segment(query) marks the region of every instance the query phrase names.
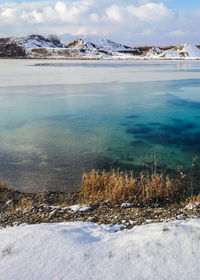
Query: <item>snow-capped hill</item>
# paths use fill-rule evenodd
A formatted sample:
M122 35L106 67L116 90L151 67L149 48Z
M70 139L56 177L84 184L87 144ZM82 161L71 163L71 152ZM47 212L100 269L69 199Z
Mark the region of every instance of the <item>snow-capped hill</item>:
M200 49L194 45L190 44L185 44L181 46L179 46L177 52L178 50L179 55L182 55L184 57L200 57Z
M106 55L99 51L96 45L83 39L79 38L78 38L66 46L67 49L70 50L76 50L78 53L80 57L85 58L92 58L97 59L102 58Z
M157 48L159 47L153 47L145 53L143 53L143 57L147 59L195 59L200 58L200 50L197 46L190 44L183 44L185 45L176 46L169 48L163 47Z
M145 56L148 57L153 57L157 56L162 53L162 50L160 48L156 47L152 47L146 54Z
M142 53L137 49L120 44L107 39L93 39L87 40L79 38L78 38L66 46L68 50L69 49L73 49L78 50L80 54L82 57L97 58L110 58L114 57L119 58L131 58L129 57L135 55L139 55Z
M40 35L34 35L36 34L24 37L18 37L4 38L0 39L0 56L8 57L6 56L15 57L36 57L37 59L37 55L35 51L38 50L37 53L42 52L48 52L52 50L61 50L67 47L64 44L60 43L59 39L54 35L50 35L50 36L46 38Z
M72 42L66 46L69 50L69 48L71 49L75 49L80 51L84 51L88 50L93 51L95 50L96 52L97 49L95 45L91 43L86 41L86 40L79 38L77 39L76 39Z
M109 51L117 52L121 52L130 50L130 51L134 49L132 48L115 42L107 39L101 38L92 38L88 40L90 41L89 42L96 46L96 48Z
M65 46L61 43L60 43L58 39L52 38L53 39L46 38L40 35L29 35L31 36L16 38L11 38L10 41L15 43L19 46L29 51L29 50L39 48L64 48Z
M185 44L179 46L173 47L170 49L165 50L159 49L159 52L157 52L155 47L150 50L146 55L146 58L156 58L163 59L161 58L178 59L185 59L183 58L189 59L196 58L200 58L200 49L194 45L190 44Z

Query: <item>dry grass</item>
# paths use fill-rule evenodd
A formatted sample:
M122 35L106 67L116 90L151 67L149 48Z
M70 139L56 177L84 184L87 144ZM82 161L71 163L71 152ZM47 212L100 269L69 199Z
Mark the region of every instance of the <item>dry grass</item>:
M183 183L181 179L171 179L167 176L160 174L155 173L151 175L144 175L142 172L139 177L134 176L133 172L128 173L121 172L113 170L112 172L107 172L105 171L101 172L93 170L91 172L83 174L81 190L85 203L90 203L90 204L107 200L113 205L124 202L131 202L135 204L146 205L152 205L156 203L163 205L178 202L184 197L184 192Z
M25 213L27 211L31 210L35 203L34 202L34 201L28 198L22 198L17 204L13 203L13 202L8 205L7 210L7 211L11 213L15 213L17 211L22 211L20 212Z
M0 180L0 192L5 192L5 190L6 190L14 192L16 191L15 188L9 187L7 183L7 182Z
M32 49L32 53L33 52L37 54L46 55L48 54L48 50L44 48L39 48L37 49Z
M33 207L34 203L33 200L25 198L23 198L20 202L18 206L18 209L25 210L25 209L29 209L29 210Z
M34 205L34 201L28 198L22 198L17 205L14 205L12 203L10 207L12 208L10 209L12 213L13 212L16 210L21 211L23 213L31 209L32 209L32 208Z
M200 202L200 194L192 196L189 200L189 202L195 203L196 202Z

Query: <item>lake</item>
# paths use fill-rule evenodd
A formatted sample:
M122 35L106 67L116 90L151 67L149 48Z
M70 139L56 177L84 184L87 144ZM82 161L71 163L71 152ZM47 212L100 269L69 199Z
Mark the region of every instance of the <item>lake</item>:
M182 166L185 172L191 169L192 160L200 151L200 61L80 61L48 60L0 60L0 178L20 190L30 192L59 190L71 192L77 190L80 186L82 173L93 169L106 169L119 168L123 170L133 170L137 173L143 170L151 171L156 168L160 171L174 175L178 166ZM196 174L198 172L199 164L197 159L195 163Z

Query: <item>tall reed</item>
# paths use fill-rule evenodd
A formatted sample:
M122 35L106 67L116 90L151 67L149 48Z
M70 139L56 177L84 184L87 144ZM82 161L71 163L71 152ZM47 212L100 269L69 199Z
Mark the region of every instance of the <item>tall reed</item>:
M141 172L139 176L135 176L133 172L122 172L113 170L110 172L93 170L88 173L84 173L82 179L82 185L80 190L86 203L92 203L101 202L107 200L113 205L124 202L131 202L135 204L145 205L149 205L157 203L164 205L164 204L168 204L178 202L184 197L184 187L183 180L180 178L171 179L169 176L164 176L163 174L159 174L155 172L151 175L146 175Z

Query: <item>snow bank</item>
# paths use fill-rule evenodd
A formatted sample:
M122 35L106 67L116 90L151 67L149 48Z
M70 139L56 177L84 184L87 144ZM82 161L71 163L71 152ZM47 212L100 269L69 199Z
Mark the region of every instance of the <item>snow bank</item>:
M71 205L73 206L69 206L69 209L73 212L79 212L77 211L84 212L89 210L92 208L90 206L86 206L76 205Z
M152 279L195 280L199 279L200 267L200 243L199 239L200 227L200 219L192 219L194 220L180 221L166 223L152 224L134 227L132 230L127 230L114 232L118 227L100 226L92 223L70 222L55 224L21 225L17 227L11 228L0 229L0 263L1 279L8 280L46 279L67 280L97 280L108 279L116 280L120 279L133 280Z
M200 58L200 49L194 45L190 44L183 44L185 45L178 46L174 48L172 48L168 50L162 51L161 49L154 47L151 48L144 57L144 58L155 59L163 59L167 58L172 59L195 59Z
M183 47L178 50L179 54L183 54L185 57L189 57L198 58L200 57L200 49L198 48L194 45L190 44L185 44L182 46Z

